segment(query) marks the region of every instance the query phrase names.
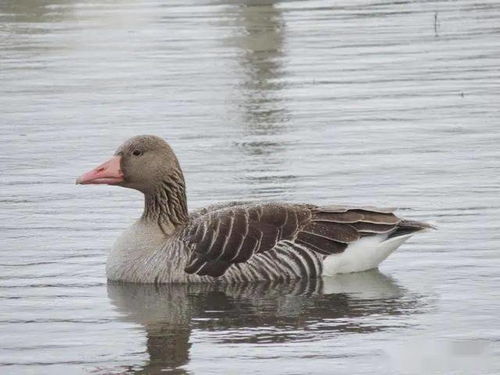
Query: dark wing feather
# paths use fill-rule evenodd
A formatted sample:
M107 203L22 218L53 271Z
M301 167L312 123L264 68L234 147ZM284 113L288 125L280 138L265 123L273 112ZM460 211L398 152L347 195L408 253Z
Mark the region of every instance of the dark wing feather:
M195 273L199 275L221 276L231 265L248 261L254 254L263 253L272 249L280 242L286 241L290 244L302 246L316 252L322 256L343 252L348 245L362 237L383 233L391 234L399 231L404 232L420 230L424 228L421 223L411 222L411 225L395 216L392 209L377 209L369 207L350 207L334 206L320 207L309 205L277 204L243 204L239 205L232 203L191 217L191 222L182 233L180 238L191 250L190 258L185 269L186 273Z
M231 264L245 262L254 254L272 249L284 236L290 238L297 230L299 225L296 214L289 212L291 207L286 207L275 205L242 205L223 208L194 218L181 239L185 241L192 250L192 254L185 271L189 273L206 274L217 276L224 272ZM208 230L200 230L200 226ZM219 264L215 267L214 262Z

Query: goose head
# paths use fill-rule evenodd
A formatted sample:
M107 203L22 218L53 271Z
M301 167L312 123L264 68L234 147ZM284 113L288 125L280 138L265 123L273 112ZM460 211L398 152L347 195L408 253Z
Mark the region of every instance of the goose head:
M155 191L166 181L183 179L178 161L171 147L160 137L149 135L141 135L129 139L118 148L112 158L80 176L76 181L77 184L100 184L115 185L135 189L147 194Z

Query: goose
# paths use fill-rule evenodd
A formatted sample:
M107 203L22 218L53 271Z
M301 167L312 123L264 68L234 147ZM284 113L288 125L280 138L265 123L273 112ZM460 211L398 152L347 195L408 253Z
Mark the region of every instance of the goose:
M188 213L185 180L178 160L169 144L161 138L153 135L142 135L131 138L119 147L111 159L79 177L76 184L104 184L136 189L144 194L144 210L142 216L115 241L106 263L106 275L109 280L142 283L233 283L286 280L301 278L316 278L338 274L365 271L375 268L413 234L433 228L430 224L396 217L393 209L369 207L283 203L231 202L216 204Z

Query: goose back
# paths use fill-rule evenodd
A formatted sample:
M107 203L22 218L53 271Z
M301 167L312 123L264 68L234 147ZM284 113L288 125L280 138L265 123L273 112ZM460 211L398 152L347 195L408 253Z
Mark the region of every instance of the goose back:
M326 256L341 253L352 243L363 237L381 235L389 236L404 228L405 233L422 230L426 224L414 222L409 225L393 214L394 209L379 209L372 207L328 206L321 207L303 204L254 204L248 203L242 204L234 203L214 207L195 213L187 225L179 234L179 240L184 244L188 258L184 271L189 274L225 279L238 278L247 281L320 276L322 271L322 262Z

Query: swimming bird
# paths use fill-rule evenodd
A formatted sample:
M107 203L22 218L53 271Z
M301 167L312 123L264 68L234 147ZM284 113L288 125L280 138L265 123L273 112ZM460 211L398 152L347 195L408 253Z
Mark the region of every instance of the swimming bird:
M106 184L135 189L143 193L145 205L142 216L117 239L108 257L106 271L108 279L144 283L224 282L231 283L242 282L288 280L299 278L313 278L367 270L375 268L413 234L432 228L430 224L398 218L392 209L369 207L283 203L234 202L217 204L189 213L187 207L185 180L179 163L171 147L160 136L142 135L131 138L119 147L112 158L77 179L76 184Z

